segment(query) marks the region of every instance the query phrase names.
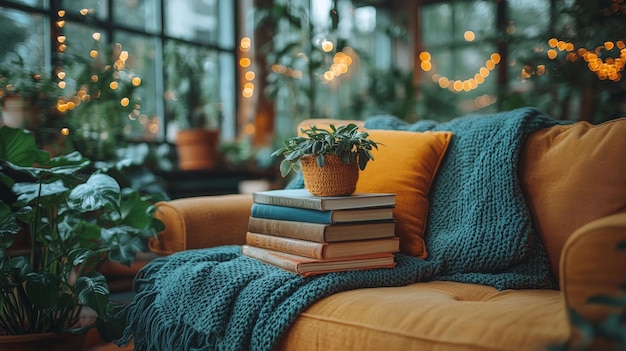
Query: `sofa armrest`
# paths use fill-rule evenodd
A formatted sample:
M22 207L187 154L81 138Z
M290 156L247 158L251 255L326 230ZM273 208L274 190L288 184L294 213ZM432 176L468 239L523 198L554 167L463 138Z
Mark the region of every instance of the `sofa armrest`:
M626 249L619 249L618 244L623 246L626 241L626 211L598 219L587 224L575 231L565 244L562 253L560 263L560 283L567 309L575 311L587 321L596 323L603 320L611 313L624 313L624 307L611 307L603 304L589 303L588 298L600 295L618 297L625 295L623 288L626 283ZM578 338L575 332L572 338Z
M204 196L164 201L157 203L157 211L155 216L165 223L165 230L159 233L158 237L150 240L149 246L151 251L160 255L166 255L185 250L236 244L244 244L245 240L252 202L252 196L248 194L236 194L232 195Z

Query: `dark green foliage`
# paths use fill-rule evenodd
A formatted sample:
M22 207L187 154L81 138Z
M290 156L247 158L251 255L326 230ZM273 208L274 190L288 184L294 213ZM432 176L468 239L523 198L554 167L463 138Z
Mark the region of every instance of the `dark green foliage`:
M121 188L116 179L101 171L89 171L90 161L77 152L52 158L46 153L36 148L33 135L25 130L0 127L0 190L9 192L14 196L0 199L0 335L65 331L74 328L82 307L89 307L98 314L97 329L110 340L114 330L120 330L121 326L109 324L125 322L108 315L115 307L109 300L109 288L105 277L94 269L104 258L129 265L134 261L137 251L147 251L147 241L164 228L163 223L153 217L155 208L151 200L128 188ZM21 231L28 236L28 253L12 250L14 238Z

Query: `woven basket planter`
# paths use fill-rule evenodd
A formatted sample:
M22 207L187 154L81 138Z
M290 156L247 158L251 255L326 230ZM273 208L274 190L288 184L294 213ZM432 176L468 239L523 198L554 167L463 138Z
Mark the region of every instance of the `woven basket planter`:
M324 155L324 167L319 167L317 163L316 156L306 156L301 158L301 164L305 187L310 193L316 196L346 196L354 193L359 174L358 163L348 164L344 163L335 155Z

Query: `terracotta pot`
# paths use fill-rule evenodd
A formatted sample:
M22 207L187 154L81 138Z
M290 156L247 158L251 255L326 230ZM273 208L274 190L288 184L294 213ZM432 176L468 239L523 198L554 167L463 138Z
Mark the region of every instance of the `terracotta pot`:
M4 336L0 336L0 350L25 351L42 351L40 350L53 351L82 350L86 335L85 333L80 334L62 333L39 333L35 334L14 335Z
M358 163L348 164L344 163L335 155L324 155L324 167L319 167L315 156L306 156L301 159L302 170L304 179L305 188L312 194L316 196L345 196L350 195L355 191L359 173Z
M176 143L180 170L193 170L212 169L217 163L217 159L219 143L219 130L195 129L190 129L186 130L178 131Z
M2 105L2 124L14 128L25 128L30 129L38 126L41 122L40 110L35 104L25 99L18 95L8 95L3 98Z

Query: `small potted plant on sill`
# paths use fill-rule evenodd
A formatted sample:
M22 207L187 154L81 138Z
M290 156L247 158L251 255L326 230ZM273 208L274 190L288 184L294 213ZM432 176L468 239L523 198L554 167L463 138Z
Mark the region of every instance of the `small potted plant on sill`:
M44 123L44 117L54 109L60 90L48 73L30 68L22 57L17 54L11 53L5 63L0 68L0 99L2 103L2 124L15 128L36 128Z
M203 170L215 168L219 162L220 125L221 103L214 100L217 75L210 71L209 56L204 50L199 50L173 41L166 46L164 55L165 75L167 84L166 99L166 113L175 121L168 126L177 132L169 137L175 139L179 170Z
M25 130L1 126L0 131L0 349L15 347L40 338L45 340L39 347L51 350L60 336L74 336L70 342L80 343L89 329L96 327L102 340L109 341L119 338L124 327L125 321L116 317L118 305L110 299L107 280L97 269L99 263L106 259L130 265L139 251L147 251L147 241L164 228L164 224L153 216L155 208L152 202L131 189L122 189L114 178L101 171L89 171L90 161L77 152L51 158L48 153L37 148L33 135ZM80 349L80 346L61 346L61 349ZM26 243L20 248L16 243Z
M280 172L283 177L287 176L292 170L297 172L301 170L303 175L305 188L315 196L344 196L352 194L355 190L360 170L364 169L369 161L374 159L370 150L379 147L375 141L369 139L369 134L364 131L359 131L357 125L350 123L337 127L331 124L329 130L322 129L315 126L305 129L301 129L302 135L289 138L284 141L284 146L274 151L271 156L285 156L280 165Z

